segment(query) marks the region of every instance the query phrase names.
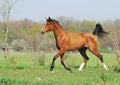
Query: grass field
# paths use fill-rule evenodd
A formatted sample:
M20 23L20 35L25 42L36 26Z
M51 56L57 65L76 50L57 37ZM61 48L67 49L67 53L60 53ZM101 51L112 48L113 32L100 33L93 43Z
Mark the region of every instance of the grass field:
M31 54L23 53L11 53L7 59L4 59L3 55L4 54L0 53L0 85L120 85L120 72L115 71L116 68L118 63L117 61L117 57L114 55L110 53L102 53L105 62L109 69L108 71L105 71L101 65L100 61L92 54L88 52L87 54L88 54L90 59L87 64L87 66L82 70L84 71L80 72L78 71L79 65L83 62L83 58L77 53L67 53L66 58L66 64L70 67L72 68L72 72L66 71L63 67L60 62L60 59L57 59L55 63L54 73L50 72L49 70L52 59L52 58L55 53L47 54L46 53L45 60L45 64L42 66L39 65L38 59L35 59L33 65L33 56L32 58Z

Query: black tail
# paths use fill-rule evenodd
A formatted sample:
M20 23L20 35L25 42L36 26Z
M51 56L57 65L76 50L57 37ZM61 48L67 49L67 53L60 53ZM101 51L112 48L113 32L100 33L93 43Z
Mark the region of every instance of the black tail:
M104 37L105 34L109 34L106 32L105 32L100 24L96 24L96 28L94 29L93 34L98 36L100 38Z

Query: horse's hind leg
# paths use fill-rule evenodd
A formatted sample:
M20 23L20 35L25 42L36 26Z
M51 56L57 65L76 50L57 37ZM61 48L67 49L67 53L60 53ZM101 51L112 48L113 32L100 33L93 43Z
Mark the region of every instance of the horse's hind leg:
M90 50L92 49L89 50L98 57L102 63L104 69L107 70L108 70L108 69L103 60L103 58L101 54L99 53L97 49L92 50L94 49Z
M79 50L80 54L83 56L84 60L84 62L80 65L79 70L80 71L82 71L83 67L87 64L86 63L89 59L87 55L86 56L86 52L87 48L85 47L80 49Z

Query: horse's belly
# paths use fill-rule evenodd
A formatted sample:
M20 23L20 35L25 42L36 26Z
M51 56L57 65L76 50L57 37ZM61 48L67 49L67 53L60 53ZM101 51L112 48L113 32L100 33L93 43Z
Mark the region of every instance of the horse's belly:
M77 42L79 43L76 43L68 45L67 50L74 50L79 49L83 47L84 47L88 46L84 43L86 42L80 42L82 43Z
M59 48L64 48L64 49L69 51L72 50L81 49L79 48L86 47L87 46L86 39L84 37L80 37L79 36L75 37L72 37L65 40L64 39L60 41L62 42L57 42Z

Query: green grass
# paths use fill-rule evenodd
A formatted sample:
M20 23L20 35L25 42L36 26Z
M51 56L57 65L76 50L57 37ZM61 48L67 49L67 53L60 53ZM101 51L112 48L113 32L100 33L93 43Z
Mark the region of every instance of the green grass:
M13 53L8 55L10 56L6 59L3 58L3 54L1 52L0 61L0 85L120 85L120 73L115 72L114 69L116 68L117 64L117 57L114 55L110 53L105 53L103 54L104 60L109 69L108 71L105 71L101 65L101 63L98 59L97 57L96 57L92 54L88 52L87 54L88 54L90 59L87 64L86 68L84 68L82 72L80 72L78 71L79 65L83 62L83 58L77 53L72 53L65 55L67 56L66 61L67 65L72 68L72 72L66 71L63 67L60 62L60 59L58 58L55 63L54 73L51 73L49 70L52 59L54 55L54 53L52 54L46 54L45 60L45 64L44 66L40 66L36 58L34 66L33 68L33 62L31 54L23 53Z

